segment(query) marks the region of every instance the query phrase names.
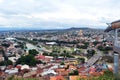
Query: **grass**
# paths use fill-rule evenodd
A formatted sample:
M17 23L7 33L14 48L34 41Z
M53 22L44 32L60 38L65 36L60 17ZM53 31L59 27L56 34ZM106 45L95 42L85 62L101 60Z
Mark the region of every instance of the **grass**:
M96 77L89 78L85 78L83 79L84 78L77 79L80 80L118 80L120 79L115 79L112 71L106 70L108 71L105 71L103 75Z

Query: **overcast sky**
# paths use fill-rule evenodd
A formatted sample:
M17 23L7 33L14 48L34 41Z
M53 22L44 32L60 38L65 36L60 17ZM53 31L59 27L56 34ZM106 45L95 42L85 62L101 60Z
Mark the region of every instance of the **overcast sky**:
M47 29L60 28L79 27L83 27L100 28L105 28L107 27L106 23L109 23L115 20L119 20L120 18L120 0L0 0L0 28L6 27L13 28L34 28Z

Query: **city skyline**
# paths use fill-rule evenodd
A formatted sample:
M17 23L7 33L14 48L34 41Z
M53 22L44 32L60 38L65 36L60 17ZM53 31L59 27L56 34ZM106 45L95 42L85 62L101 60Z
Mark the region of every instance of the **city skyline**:
M107 27L106 23L109 23L115 20L118 20L119 18L120 11L119 10L120 4L119 6L120 1L118 0L102 0L98 1L94 0L86 0L82 1L78 0L40 0L22 0L18 1L14 0L10 1L11 0L0 0L0 28L11 29L65 29L73 27L83 27L96 28L100 28L104 29Z

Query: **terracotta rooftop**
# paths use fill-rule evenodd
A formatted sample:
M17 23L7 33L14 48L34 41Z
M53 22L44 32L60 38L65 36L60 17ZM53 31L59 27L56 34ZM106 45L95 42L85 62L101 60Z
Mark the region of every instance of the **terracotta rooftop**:
M49 78L51 79L49 80L65 80L63 76L53 76Z

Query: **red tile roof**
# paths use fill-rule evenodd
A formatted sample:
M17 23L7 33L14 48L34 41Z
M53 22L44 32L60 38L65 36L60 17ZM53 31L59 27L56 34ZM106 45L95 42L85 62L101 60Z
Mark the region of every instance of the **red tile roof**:
M53 76L49 78L51 79L49 80L65 80L63 76Z

